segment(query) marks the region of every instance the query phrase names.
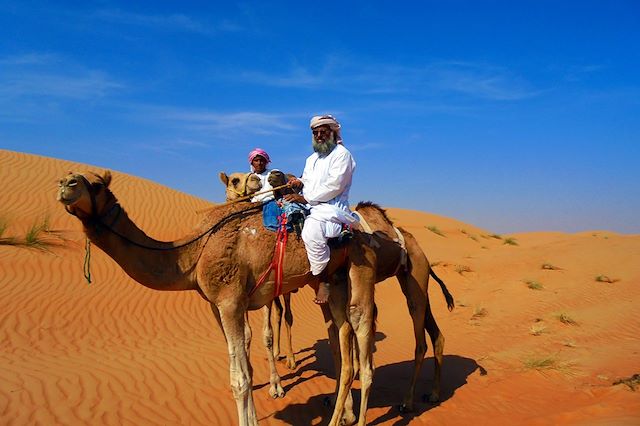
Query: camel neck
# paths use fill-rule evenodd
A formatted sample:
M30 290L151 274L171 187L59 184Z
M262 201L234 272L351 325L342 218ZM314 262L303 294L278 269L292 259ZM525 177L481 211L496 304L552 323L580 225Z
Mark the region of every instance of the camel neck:
M170 242L159 241L150 237L135 224L121 207L117 214L117 220L105 217L98 221L88 221L84 223L86 233L90 240L118 263L129 276L142 285L156 290L171 291L189 290L197 288L195 277L195 264L203 243L202 239L185 244L190 240L186 239Z

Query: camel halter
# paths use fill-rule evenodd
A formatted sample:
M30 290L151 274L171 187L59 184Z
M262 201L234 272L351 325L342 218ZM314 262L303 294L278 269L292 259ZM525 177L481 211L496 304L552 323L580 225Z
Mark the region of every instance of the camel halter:
M241 190L242 191L237 190L234 186L230 188L232 192L241 197L247 196L247 186L249 178L250 177L252 173L247 173L242 183Z

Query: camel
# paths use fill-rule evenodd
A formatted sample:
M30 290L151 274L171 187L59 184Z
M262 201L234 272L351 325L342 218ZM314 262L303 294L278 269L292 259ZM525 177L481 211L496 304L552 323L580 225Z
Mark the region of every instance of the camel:
M212 209L194 231L179 240L164 242L152 239L133 223L110 190L111 175L108 171L101 175L90 172L84 174L70 173L59 181L58 199L69 213L79 218L88 239L110 256L134 280L149 288L165 291L179 291L194 290L209 303L213 314L222 330L228 345L231 389L236 402L239 425L258 425L252 394L252 370L248 355L251 336L246 326L246 311L260 308L274 299L274 282L267 282L252 293L257 277L268 267L276 236L261 229L260 205L233 204ZM373 371L371 356L373 344L374 308L373 301L374 283L394 274L398 277L413 319L416 342L416 364L412 381L403 401L405 407L412 408L416 379L426 351L425 328L433 341L436 361L436 380L431 398L438 398L443 339L431 314L428 301L427 286L430 270L428 261L410 234L403 231L409 260L407 268L400 266L402 248L393 239L392 224L376 205L367 204L358 209L375 230L372 234L356 230L348 246L333 253L328 268L333 282L328 309L333 319L333 326L337 333L340 351L340 377L336 402L330 424L337 425L342 420L351 421L355 418L348 405L348 391L359 369L361 385L360 425L366 423L366 410ZM285 262L283 293L288 293L308 283L310 276L308 261ZM287 248L287 257L306 260L303 244L293 239ZM450 308L454 302L445 291Z
M291 294L287 293L273 299L273 303L268 303L263 309L263 338L266 349L272 351L274 360L278 360L280 356L280 341L282 320L284 315L286 333L285 364L292 371L296 366L295 354L293 352L291 327L293 323L293 317L291 309ZM248 198L262 189L260 181L254 173L233 173L229 175L220 171L219 178L225 188L226 202L230 202L242 198ZM279 376L269 353L268 358L270 362L272 389L279 380ZM270 395L275 398L284 396L284 391ZM273 306L275 306L275 318L272 322L271 314ZM283 181L279 184L284 184L285 177L283 173L279 178Z

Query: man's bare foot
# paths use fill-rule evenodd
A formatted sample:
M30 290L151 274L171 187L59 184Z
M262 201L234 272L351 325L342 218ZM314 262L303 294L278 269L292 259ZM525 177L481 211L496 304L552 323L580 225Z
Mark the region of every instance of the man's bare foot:
M318 290L314 299L315 304L323 304L327 303L329 298L330 292L330 284L327 282L321 282L318 287Z

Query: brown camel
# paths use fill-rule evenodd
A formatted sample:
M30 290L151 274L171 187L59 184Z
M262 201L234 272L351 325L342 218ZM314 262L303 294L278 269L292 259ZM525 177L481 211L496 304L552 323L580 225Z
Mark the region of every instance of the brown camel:
M380 242L375 240L381 238L387 240L391 239L395 242L389 246L396 249L398 239L403 239L406 247L408 260L402 269L398 267L395 272L405 294L411 315L414 319L414 330L416 343L415 366L411 384L400 407L401 411L413 411L413 403L415 386L427 348L424 336L424 328L428 331L434 347L436 367L435 372L435 384L429 399L432 403L438 401L444 339L438 328L430 308L428 296L424 297L420 294L425 294L429 276L433 276L439 284L446 298L450 310L454 308L453 298L442 281L435 274L431 269L426 257L411 234L403 230L397 230L382 209L371 203L360 203L355 210L361 212L365 209L369 209L366 221L371 222L366 224L368 234L374 233L377 238L369 241L375 246L381 246ZM261 187L257 178L253 181L251 173L233 173L228 176L221 171L220 178L226 189L227 201L237 200L259 191ZM287 178L283 175L270 182L273 187L284 185ZM389 276L388 272L382 271L376 278L377 283ZM421 317L426 312L424 326L415 321L415 317ZM290 324L287 322L288 341L291 348ZM279 337L278 330L274 330L274 338L276 342ZM348 395L346 404L350 407L351 401ZM272 370L272 376L277 375L277 371ZM424 290L420 284L424 282ZM392 259L395 253L390 253ZM340 358L336 360L338 366ZM251 186L245 183L252 182Z
M267 350L272 350L274 360L278 360L280 356L280 342L282 320L284 316L286 333L285 358L285 365L291 370L295 369L296 365L295 355L293 351L291 330L293 322L293 317L291 309L291 294L287 293L273 299L273 303L268 303L263 309L263 339ZM251 196L262 189L259 178L253 173L233 173L229 175L220 171L219 176L220 180L225 187L226 201L228 202ZM267 356L270 362L272 389L275 383L279 383L279 376L270 355ZM285 175L277 176L281 181L274 186L284 185ZM272 394L271 397L280 397L284 395L284 390L282 393ZM274 305L275 307L275 319L271 314Z
M273 301L266 304L263 308L263 342L267 351L267 357L270 369L270 384L269 395L274 398L284 397L285 392L281 384L281 378L277 371L275 362L280 358L280 347L281 325L284 314L286 328L285 365L292 371L296 366L295 356L293 352L291 327L293 323L293 317L291 311L290 292L279 297L275 297ZM225 188L227 202L242 198L246 199L261 189L260 179L254 173L235 173L228 176L222 172L218 175ZM275 304L275 319L272 320L272 311Z
M201 224L189 235L174 242L160 242L149 237L133 223L108 187L112 178L107 171L102 177L94 173L68 175L61 179L58 197L69 213L78 217L88 238L117 262L129 276L141 284L153 289L174 291L195 290L208 302L228 344L231 385L241 425L257 425L257 420L252 395L252 370L248 357L248 349L251 337L246 328L246 311L263 307L274 298L274 283L269 281L252 293L257 278L268 266L276 236L262 230L259 206L242 204L224 206L211 210ZM404 271L399 262L403 249L384 232L377 230L378 220L386 220L380 210L371 204L359 209L376 230L373 234L355 231L353 241L343 250L335 250L328 265L330 276L347 275L349 285L332 285L329 306L338 333L341 358L340 380L335 408L330 424L338 424L342 418L352 420L352 412L343 413L350 386L359 368L362 394L359 423L364 424L373 368L371 359L374 315L373 296L374 282L392 275L398 275L413 318L417 341L416 364L421 364L425 349L424 334L425 326L435 342L436 370L440 368L442 337L429 311L426 289L430 268L423 254L420 259L410 247L418 244L405 233L410 267ZM283 293L287 293L304 285L309 279L309 266L306 261L285 262ZM307 259L302 243L293 239L287 249L288 258ZM416 373L404 401L412 401ZM352 361L352 352L357 355L358 367ZM434 394L440 390L436 381Z

